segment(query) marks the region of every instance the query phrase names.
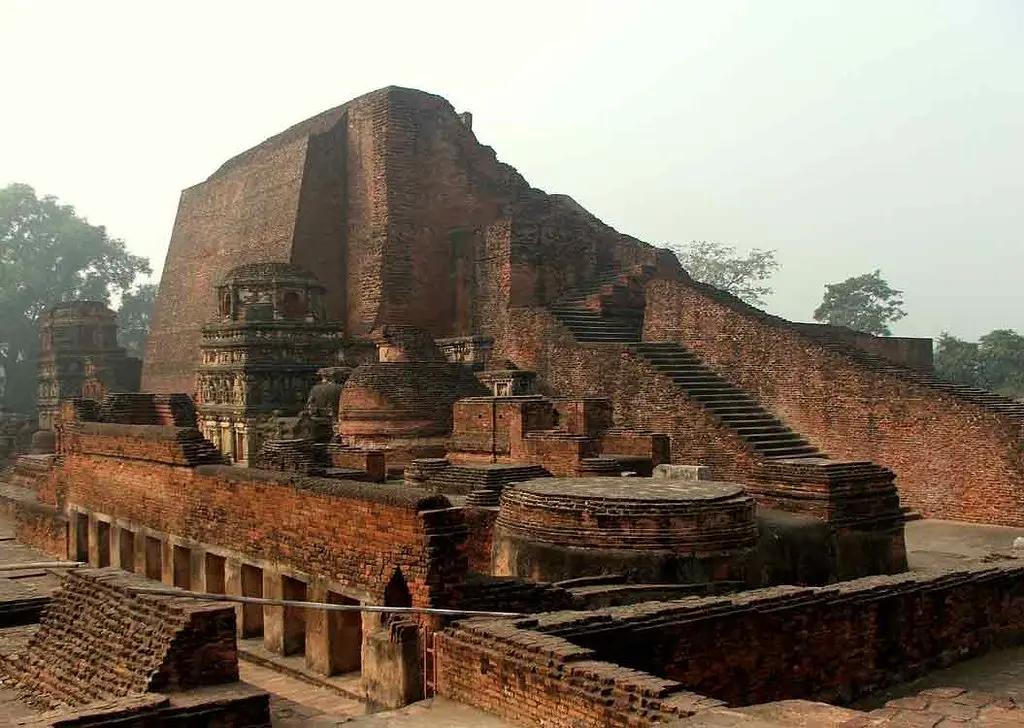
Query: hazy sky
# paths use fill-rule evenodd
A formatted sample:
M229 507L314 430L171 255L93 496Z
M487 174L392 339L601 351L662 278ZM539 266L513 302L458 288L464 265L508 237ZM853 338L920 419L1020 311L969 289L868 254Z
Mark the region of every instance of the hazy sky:
M904 290L909 315L894 333L930 337L945 329L971 339L998 326L1024 330L1024 2L1017 0L596 1L432 2L139 2L0 0L0 185L20 180L72 204L162 268L180 190L205 179L222 161L296 122L375 88L395 84L428 90L473 113L476 135L540 189L568 194L617 229L656 244L703 239L777 250L781 264L769 310L808 321L826 284L879 267L894 286Z

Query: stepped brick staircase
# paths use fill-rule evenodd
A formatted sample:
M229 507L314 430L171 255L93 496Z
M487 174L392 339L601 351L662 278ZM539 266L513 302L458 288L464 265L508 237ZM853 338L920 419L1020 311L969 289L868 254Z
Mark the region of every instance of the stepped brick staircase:
M630 274L619 272L609 272L601 275L592 282L569 292L554 303L549 309L564 327L569 329L577 341L589 343L617 343L640 342L642 330L642 311L637 315L609 314L602 311L596 311L586 307L587 300L592 296L603 293L612 293L617 289L623 289L627 285L622 281Z
M569 330L579 343L601 343L623 345L683 390L691 400L703 407L711 416L731 429L758 454L767 459L822 458L828 457L761 406L751 395L717 374L701 362L698 356L674 342L641 342L642 316L593 310L586 307L587 300L598 293L614 294L616 288L625 288L629 273L614 272L602 275L589 285L571 291L555 303L549 309L559 323Z
M498 506L501 492L512 482L523 482L538 478L551 477L551 473L541 466L533 465L495 464L489 463L478 465L452 465L433 475L431 485L446 494L466 494L468 504L478 506Z
M846 355L874 370L888 373L927 388L942 392L995 413L1009 417L1013 421L1024 424L1024 403L988 390L943 380L930 373L913 369L898 364L888 359L850 345L833 335L820 331L812 333L805 332L828 348Z
M715 373L702 363L697 356L680 345L672 342L658 343L629 344L632 351L685 391L688 397L699 404L715 418L730 428L759 454L766 458L817 458L828 457L784 424L763 407L748 393Z

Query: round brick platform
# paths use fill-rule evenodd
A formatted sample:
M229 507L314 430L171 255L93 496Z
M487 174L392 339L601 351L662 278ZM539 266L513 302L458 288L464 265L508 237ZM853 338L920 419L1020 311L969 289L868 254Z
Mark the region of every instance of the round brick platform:
M626 573L632 580L653 583L692 583L723 580L746 581L747 565L757 545L756 502L737 484L709 481L686 482L614 477L598 478L544 478L509 487L503 494L493 540L493 569L495 574L530 578L539 581L556 581L603 574Z

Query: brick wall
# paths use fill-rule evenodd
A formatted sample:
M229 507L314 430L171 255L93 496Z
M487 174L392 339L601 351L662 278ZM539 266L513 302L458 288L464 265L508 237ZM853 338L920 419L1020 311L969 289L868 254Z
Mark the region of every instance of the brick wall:
M824 588L779 587L745 592L734 596L686 600L671 604L650 604L606 610L607 623L591 614L589 621L567 615L562 625L550 618L539 629L595 651L600 658L675 680L686 688L737 705L800 698L845 702L889 684L920 676L933 669L1003 645L1019 643L1024 633L1024 563L1012 560L993 567L980 565L940 574L917 573L859 579Z
M1021 426L1006 417L949 394L922 385L899 373L870 365L805 334L787 322L755 310L705 285L661 281L648 284L644 339L678 341L701 357L705 363L758 398L766 407L832 457L871 460L896 471L902 502L929 516L1019 526L1024 525L1024 455Z
M479 508L467 507L464 512L468 532L467 537L463 545L463 550L467 559L469 569L481 574L490 574L491 570L492 540L493 529L498 513L498 508Z
M82 569L69 572L46 608L38 633L34 634L24 652L8 660L4 666L29 702L47 707L80 706L96 701L152 691L174 692L204 686L238 681L237 649L235 639L235 610L231 605L132 594L131 586L150 586L153 582L113 569Z
M568 331L557 325L550 313L540 308L511 308L509 326L495 342L495 356L510 359L523 368L537 370L540 387L546 395L566 397L608 397L612 398L614 422L617 426L638 430L668 434L671 439L671 455L674 462L711 465L716 478L744 481L754 465L754 455L731 431L711 418L703 408L693 403L669 380L622 347L611 345L579 345Z
M906 367L928 371L933 371L933 341L929 338L901 337L881 337L854 331L845 327L811 323L792 323L798 330L813 337L822 335L839 339L847 343Z
M596 659L592 650L579 647L561 638L541 634L508 621L471 620L435 636L436 694L493 713L515 725L551 728L578 728L582 726L606 726L610 728L643 728L719 705L718 701L685 691L677 683Z
M27 490L20 492L15 488L6 488L0 498L0 508L14 524L14 535L22 543L62 560L70 558L69 543L69 523L67 517L54 506L37 502Z
M774 587L720 597L696 597L591 611L554 613L521 620L474 620L461 623L437 636L438 694L487 710L523 726L572 726L583 725L643 726L714 705L716 699L736 705L800 698L842 702L982 652L994 646L1019 643L1024 625L1024 564L1018 561L980 564L952 572L864 578L825 588Z
M383 322L418 324L436 337L503 331L508 306L544 304L610 266L653 265L675 274L679 266L672 255L612 230L567 197L547 195L531 187L513 168L498 161L493 149L483 145L446 100L420 91L390 87L366 95L300 123L227 162L207 180L183 192L163 273L141 386L147 391L191 391L200 326L215 312L213 286L230 268L248 262L288 260L313 269L327 287L328 318L344 321L347 332L361 336Z
M466 530L459 510L450 508L447 499L421 491L330 479L291 477L283 473L209 465L192 468L159 461L161 427L102 425L103 433L94 437L85 423L74 452L68 455L58 473L60 502L134 522L142 526L180 538L236 551L243 557L272 562L306 573L320 575L382 599L384 588L396 568L401 568L417 605L446 603L458 589L467 566L458 551ZM157 455L149 456L140 450L141 434L152 430ZM121 430L126 443L119 456L111 456L111 439Z
M303 138L278 147L254 153L246 165L219 172L203 183L185 190L182 194L158 293L145 359L142 387L145 391L192 392L201 325L216 313L214 286L231 268L245 263L289 259L295 219L307 149L307 140Z

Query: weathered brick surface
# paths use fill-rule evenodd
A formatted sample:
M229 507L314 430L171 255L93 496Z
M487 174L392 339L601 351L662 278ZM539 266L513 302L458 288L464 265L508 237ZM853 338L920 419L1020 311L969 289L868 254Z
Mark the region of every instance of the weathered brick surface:
M390 87L366 95L300 123L227 162L205 182L183 191L156 307L143 379L144 391L189 391L200 326L215 307L212 285L234 265L267 260L296 263L317 272L328 288L327 317L343 321L348 334L363 335L381 323L418 325L439 338L505 330L508 306L537 305L554 300L562 291L586 281L598 270L641 263L678 268L672 256L611 229L567 198L534 190L513 168L498 161L493 150L480 144L467 124L443 98L415 90Z
M750 392L779 417L833 457L871 460L896 471L902 501L928 516L1024 526L1024 454L1020 421L921 382L904 369L881 366L878 362L802 333L799 328L734 300L717 290L689 282L653 281L648 284L645 339L678 341L699 355L705 363Z
M39 630L30 640L24 652L6 661L2 667L28 701L49 707L80 706L96 701L147 692L173 692L237 681L238 673L234 608L227 605L175 598L133 594L131 587L152 585L145 579L113 569L70 571L46 608Z
M59 510L46 504L23 501L13 501L4 499L7 509L13 510L16 538L21 542L60 559L70 558L68 519Z
M292 476L284 473L210 465L191 468L165 461L165 427L105 425L93 436L87 422L74 452L67 455L58 476L61 502L119 518L124 518L151 529L201 543L215 544L248 557L281 564L305 573L322 575L381 598L394 571L400 567L417 605L445 602L460 582L466 567L458 548L466 533L460 510L450 509L446 498L421 491L350 481Z
M493 528L498 515L498 508L466 508L464 512L467 526L468 534L463 546L470 569L482 574L489 574L491 570Z
M515 725L554 728L576 728L580 726L607 726L611 728L644 728L675 717L682 717L721 704L716 700L688 692L677 683L596 659L593 651L572 644L564 639L531 631L532 622L471 620L435 637L437 694L497 714Z
M722 597L696 597L585 612L564 612L517 620L469 620L436 636L438 694L496 713L517 724L532 726L612 725L645 726L719 704L713 698L740 705L796 698L845 701L996 646L1019 640L1024 628L1024 564L1014 560L991 566L981 565L945 573L863 578L828 588L773 587Z
M511 312L508 333L496 340L494 355L515 360L522 367L536 370L545 394L567 397L612 396L615 422L622 427L668 434L671 438L671 454L674 462L710 465L717 478L744 482L755 463L755 456L729 429L709 416L703 408L692 402L669 380L632 354L623 345L578 345L569 331L559 326L547 309L521 308Z
M180 466L193 466L206 463L221 463L221 456L208 440L195 428L152 425L129 425L83 422L68 428L66 452L97 457L118 458Z
M230 686L203 689L184 694L169 696L150 693L103 700L72 709L49 711L17 723L20 728L79 728L86 725L98 728L102 726L116 726L120 728L193 728L200 725L221 728L267 728L271 726L268 694L244 683L237 683Z
M822 588L773 587L725 597L687 599L672 603L651 603L608 610L602 615L554 617L542 621L538 629L595 650L600 658L674 679L691 690L741 705L793 698L844 701L919 675L937 667L1020 639L1024 625L1024 563L1015 560L991 566L981 565L943 573L868 577Z

